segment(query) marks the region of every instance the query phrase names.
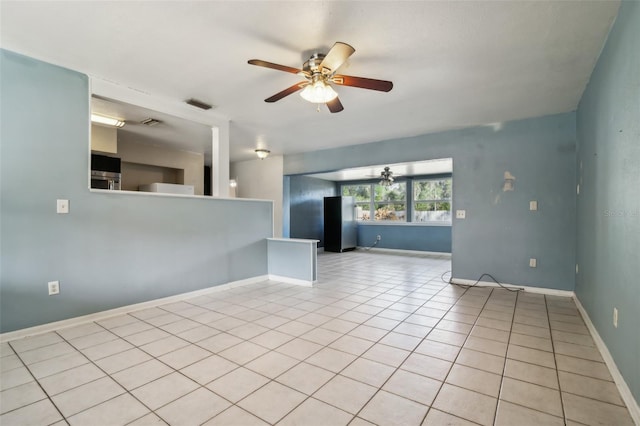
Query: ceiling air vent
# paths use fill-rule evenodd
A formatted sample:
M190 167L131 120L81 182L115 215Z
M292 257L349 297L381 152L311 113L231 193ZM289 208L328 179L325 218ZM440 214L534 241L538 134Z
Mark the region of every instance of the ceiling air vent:
M187 104L198 108L204 110L208 110L212 108L213 108L213 106L204 102L192 98L185 101Z
M141 124L149 126L154 126L161 123L162 121L152 118L148 118L140 122Z

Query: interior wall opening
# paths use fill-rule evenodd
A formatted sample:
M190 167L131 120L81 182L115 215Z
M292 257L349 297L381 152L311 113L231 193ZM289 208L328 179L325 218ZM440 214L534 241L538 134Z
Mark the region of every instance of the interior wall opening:
M91 188L96 189L119 190L146 192L176 193L190 195L211 195L212 161L213 144L211 127L161 112L104 97L93 95L91 99L91 140L90 144L91 160L90 164Z

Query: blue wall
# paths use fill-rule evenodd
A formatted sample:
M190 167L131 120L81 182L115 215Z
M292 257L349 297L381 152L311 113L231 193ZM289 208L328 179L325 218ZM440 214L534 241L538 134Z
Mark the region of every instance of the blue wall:
M577 261L579 265L575 292L610 351L636 400L640 400L640 250L640 1L623 1L617 19L580 103L577 116L578 154L578 180L580 184L577 221ZM619 310L618 328L613 328L612 315L614 306Z
M358 246L363 247L371 247L376 241L377 234L381 236L381 240L376 244L375 248L383 248L409 250L451 253L451 226L404 225L358 224Z
M284 161L284 174L290 175L329 171L352 167L453 157L453 209L466 209L467 220L454 220L452 228L452 260L453 276L457 278L474 279L486 272L507 283L567 290L573 290L575 281L575 149L576 141L574 112L503 123L499 130L483 126L406 138L285 156ZM502 192L504 171L508 171L516 177L515 192ZM529 200L538 200L539 209L535 212L529 212ZM538 265L536 269L528 267L531 256L538 259Z
M88 188L89 151L89 99L88 78L84 75L2 50L0 56L1 122L0 183L1 194L0 219L1 242L0 301L0 331L5 332L203 288L267 273L266 237L272 237L272 203L266 202L196 198L179 198L119 193L91 193ZM70 200L70 214L56 215L56 200L60 198ZM47 281L60 280L60 295L48 296Z
M309 239L315 239L320 240L318 247L324 247L324 210L323 201L324 197L338 195L335 183L330 181L303 176L286 176L284 186L286 194L283 198L285 202L283 210L287 210L289 217L289 234L284 234L285 237ZM286 213L282 215L286 218ZM286 223L284 228L287 228Z

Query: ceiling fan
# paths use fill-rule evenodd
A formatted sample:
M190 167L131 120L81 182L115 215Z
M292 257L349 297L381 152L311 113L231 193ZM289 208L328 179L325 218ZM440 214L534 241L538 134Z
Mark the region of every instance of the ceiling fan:
M380 182L378 183L382 186L391 186L395 180L394 176L394 172L390 170L390 167L386 166L380 173L380 175L367 175L371 177L376 177L380 178ZM397 177L401 175L395 175Z
M389 92L393 87L393 83L389 81L335 74L337 71L356 50L346 43L336 42L327 54L315 53L303 65L302 69L281 65L257 59L248 60L249 64L291 73L302 76L306 79L266 99L265 102L272 103L302 89L301 96L307 101L318 104L325 103L331 113L341 112L344 108L331 84L355 87L385 92Z

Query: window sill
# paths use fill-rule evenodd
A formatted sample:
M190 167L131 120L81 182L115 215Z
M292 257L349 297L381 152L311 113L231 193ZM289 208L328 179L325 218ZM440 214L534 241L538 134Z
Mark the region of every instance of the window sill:
M446 222L411 222L389 221L361 221L356 221L357 225L371 226L389 225L392 226L412 226L435 227L451 227L453 224Z

